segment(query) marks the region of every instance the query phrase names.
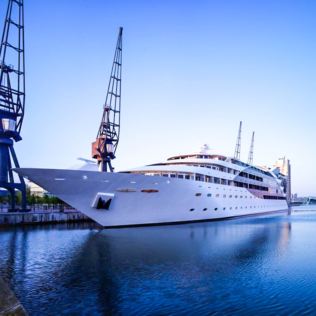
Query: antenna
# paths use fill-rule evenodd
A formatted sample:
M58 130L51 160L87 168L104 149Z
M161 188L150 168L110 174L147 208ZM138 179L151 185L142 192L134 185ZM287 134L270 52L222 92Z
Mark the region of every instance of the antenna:
M287 170L286 187L286 196L289 207L290 206L292 198L291 187L291 165L290 160L287 160Z
M235 150L234 158L240 160L241 143L241 139L242 125L242 121L240 121L238 134L237 139Z
M105 172L108 171L113 172L113 168L111 162L111 160L115 159L115 154L119 140L120 128L120 119L121 97L122 52L122 38L123 28L120 26L117 42L111 73L110 79L103 111L103 114L96 140L92 145L92 157L98 161L99 171Z
M23 177L19 176L19 183L13 177L12 166L19 168L19 164L14 150L13 143L22 140L20 133L24 115L25 97L25 68L24 45L24 7L23 0L9 0L8 4L0 47L0 187L5 189L11 194L11 210L15 211L15 199L16 189L22 193L22 209L26 209L26 189Z
M248 164L253 164L253 160L254 148L254 140L255 132L253 132L252 135L251 143L250 148L248 159Z

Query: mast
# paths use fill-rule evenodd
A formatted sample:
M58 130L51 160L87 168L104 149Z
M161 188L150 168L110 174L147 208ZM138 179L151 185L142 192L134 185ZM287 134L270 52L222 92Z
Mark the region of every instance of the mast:
M99 171L104 172L108 171L113 172L113 168L111 162L111 160L115 159L115 154L119 140L120 130L120 120L121 98L121 88L122 66L122 38L123 28L120 26L112 67L105 103L104 105L102 118L96 139L96 141L92 143L92 157L98 161Z
M238 134L236 144L234 158L240 160L241 143L241 139L242 125L242 121L240 121Z
M26 189L24 180L20 175L17 183L13 176L12 167L20 167L14 150L13 143L22 140L20 134L24 116L25 98L25 67L24 44L24 7L23 0L9 0L8 4L1 41L0 52L0 187L8 190L11 196L11 209L15 211L15 194L17 189L22 192L22 209L26 209Z
M254 148L254 140L255 132L253 132L252 135L251 143L250 148L248 159L248 164L253 164L253 160Z

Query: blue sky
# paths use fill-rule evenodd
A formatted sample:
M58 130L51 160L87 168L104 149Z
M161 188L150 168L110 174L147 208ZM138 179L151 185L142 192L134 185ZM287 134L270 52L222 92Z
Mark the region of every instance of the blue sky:
M233 155L239 121L243 119L242 159L247 159L252 130L256 131L254 162L258 164L270 165L279 157L286 155L292 160L293 191L302 194L316 194L316 167L313 160L316 155L315 137L316 97L316 2L304 0L244 1L240 0L196 1L157 1L49 0L43 1L25 0L27 88L26 113L22 133L23 141L15 145L21 166L64 168L74 164L76 157L90 158L90 144L95 139L101 116L119 26L123 26L123 78L122 123L121 138L114 165L120 169L156 162L173 155L197 150L202 144L207 143L218 153ZM2 21L7 1L0 1L0 14Z

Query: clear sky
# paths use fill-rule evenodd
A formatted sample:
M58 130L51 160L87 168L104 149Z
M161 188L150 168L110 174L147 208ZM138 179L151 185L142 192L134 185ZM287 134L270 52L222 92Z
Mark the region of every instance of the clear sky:
M286 155L292 160L293 192L316 195L316 145L316 2L312 0L271 0L163 1L47 0L25 0L27 88L26 112L22 133L23 140L15 146L21 165L27 167L48 167L65 168L74 164L77 157L90 158L90 146L96 136L101 116L119 26L123 26L123 86L121 139L114 164L117 170L157 162L175 154L195 151L207 142L217 153L233 155L239 121L243 119L242 159L247 160L252 130L256 131L254 160L256 164L270 165L279 157ZM0 2L0 16L3 21L6 0Z

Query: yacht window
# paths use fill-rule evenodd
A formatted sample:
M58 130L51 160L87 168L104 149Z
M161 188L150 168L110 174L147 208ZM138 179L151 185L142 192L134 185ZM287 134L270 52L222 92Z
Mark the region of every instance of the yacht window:
M190 175L185 175L185 179L190 179Z
M178 178L183 179L185 177L182 175L178 175Z
M170 174L171 179L172 178L175 178L177 176L174 174Z
M204 181L204 176L202 175L196 175L196 181Z

